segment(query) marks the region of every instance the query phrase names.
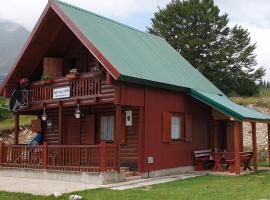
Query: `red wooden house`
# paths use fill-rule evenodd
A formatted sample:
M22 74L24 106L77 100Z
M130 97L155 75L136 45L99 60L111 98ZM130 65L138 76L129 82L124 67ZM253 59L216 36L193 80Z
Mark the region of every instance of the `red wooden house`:
M0 145L0 163L2 167L0 172L7 168L21 168L41 170L49 173L65 171L72 173L107 174L107 182L118 181L123 177L119 167L127 167L142 174L152 176L172 173L193 165L192 151L210 149L214 151L225 151L234 153L235 165L235 172L240 174L241 151L243 151L242 126L242 121L248 121L252 123L254 162L256 170L256 122L270 123L270 116L265 115L233 103L217 88L195 69L168 44L164 39L139 31L130 27L82 9L56 0L50 0L17 60L1 87L1 95L12 99L11 108L16 116L16 135L14 145ZM33 129L42 134L43 138L40 145L34 146L18 144L19 122L20 115L35 115L39 119L33 121Z

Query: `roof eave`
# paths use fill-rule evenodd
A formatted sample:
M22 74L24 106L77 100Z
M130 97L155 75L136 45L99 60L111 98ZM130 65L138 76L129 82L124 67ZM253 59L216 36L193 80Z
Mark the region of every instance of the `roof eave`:
M144 79L138 78L122 75L120 75L118 80L121 81L131 83L135 83L135 84L147 86L154 87L162 88L177 91L184 91L186 92L190 89L188 88L187 88L179 86L168 84L167 84L160 82L152 81Z

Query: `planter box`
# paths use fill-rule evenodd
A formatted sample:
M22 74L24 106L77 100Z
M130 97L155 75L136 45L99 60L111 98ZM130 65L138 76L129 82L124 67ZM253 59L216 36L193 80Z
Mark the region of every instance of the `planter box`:
M67 74L66 77L68 80L76 80L78 77L78 73L69 73L71 74Z

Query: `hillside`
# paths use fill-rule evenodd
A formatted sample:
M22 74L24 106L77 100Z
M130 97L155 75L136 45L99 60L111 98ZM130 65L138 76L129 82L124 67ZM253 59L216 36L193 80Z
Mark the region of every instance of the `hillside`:
M0 18L0 71L0 83L8 72L10 68L14 62L18 54L26 40L29 34L29 32L23 27L17 24L10 21L2 20Z

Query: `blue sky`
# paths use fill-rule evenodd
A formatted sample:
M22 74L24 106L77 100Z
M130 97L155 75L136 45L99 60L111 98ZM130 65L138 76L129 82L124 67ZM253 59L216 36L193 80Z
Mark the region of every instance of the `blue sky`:
M267 70L267 74L265 78L270 81L270 41L269 37L270 33L270 0L215 0L215 2L220 8L223 13L225 12L229 14L230 22L231 25L239 24L246 28L248 28L251 34L252 42L257 43L257 47L256 52L257 56L258 66L264 66ZM143 31L145 31L147 26L151 24L151 20L158 6L162 8L166 6L171 0L63 0L67 2L92 11L99 14L113 19L134 27ZM0 11L0 19L6 19L11 20L24 26L30 31L31 31L33 27L45 6L46 6L47 0L10 0L1 2Z

